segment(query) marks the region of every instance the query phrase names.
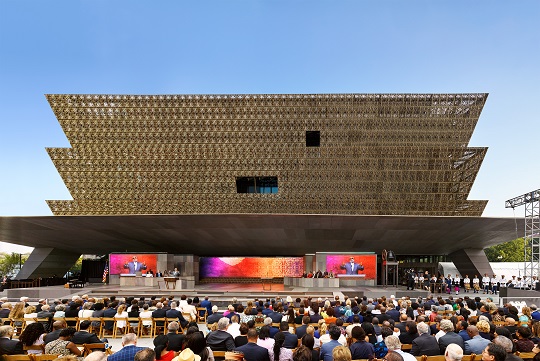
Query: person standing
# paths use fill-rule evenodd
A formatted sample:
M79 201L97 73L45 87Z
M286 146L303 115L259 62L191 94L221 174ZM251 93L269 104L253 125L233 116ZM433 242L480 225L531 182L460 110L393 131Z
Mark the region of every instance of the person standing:
M485 273L483 278L482 279L483 292L484 294L489 293L490 278L489 277L487 274L488 273Z
M132 261L125 264L124 263L124 268L129 270L130 275L131 274L135 274L137 272L141 272L142 270L146 270L146 264L143 262L139 262L137 256L132 256Z
M364 266L360 263L355 263L354 257L350 257L349 262L345 263L340 266L341 269L345 269L347 275L353 275L358 274L358 271L362 271L364 270Z
M459 275L460 274L456 274L456 275L453 280L454 289L457 296L459 294L461 279Z

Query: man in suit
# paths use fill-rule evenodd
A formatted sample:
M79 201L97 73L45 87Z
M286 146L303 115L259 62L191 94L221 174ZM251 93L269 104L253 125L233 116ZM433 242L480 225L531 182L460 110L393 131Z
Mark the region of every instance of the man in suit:
M306 315L302 317L302 325L296 328L296 333L297 339L301 339L306 333L306 330L308 326L310 321L310 317Z
M59 335L61 331L67 327L66 322L63 320L58 320L53 323L53 331L49 333L46 334L44 338L44 343L46 344L59 338Z
M17 340L10 340L14 333L13 327L7 325L5 326L0 326L0 355L8 355L23 354L22 343Z
M501 335L498 335L494 340L493 338L493 343L502 346L505 350L507 354L505 360L503 361L521 361L524 359L512 353L514 345L513 341L506 337Z
M168 349L177 352L182 350L182 345L184 341L185 337L183 334L178 334L179 325L178 322L174 321L168 324L168 332L166 335L168 339L169 343L168 345Z
M289 332L289 325L287 321L281 321L279 329L280 329L280 333L284 334L285 338L285 340L283 344L283 347L290 349L294 349L299 346L298 345L298 339L296 335Z
M400 321L400 313L397 309L396 311L394 304L390 302L389 304L388 302L388 309L386 313L389 317L393 319L396 323Z
M470 338L470 340L464 342L464 354L468 355L473 353L478 355L482 353L488 344L490 344L490 341L486 339L479 335L478 327L471 325L467 327L467 332Z
M270 303L268 302L267 301L264 305L264 310L263 308L262 313L266 316L267 316L271 313L273 312L271 308L270 307Z
M214 305L213 307L212 305L212 313L211 315L207 317L207 325L210 325L214 323L219 321L222 317L224 317L222 312L217 312L218 310L218 306Z
M332 352L334 348L338 346L342 346L338 340L341 335L341 330L336 326L330 326L328 330L329 336L330 334L331 340L323 344L320 349L320 354L319 359L325 361L332 361L333 359Z
M420 322L417 326L419 336L415 338L412 342L412 346L411 353L414 356L423 356L421 355L432 356L439 355L440 351L439 346L435 337L430 336L429 331L429 327L425 322Z
M235 351L242 352L244 355L244 360L249 361L270 361L269 354L267 349L258 345L257 344L258 335L256 329L249 329L247 335L248 343L235 349Z
M124 347L111 355L109 355L107 361L134 361L135 354L140 351L146 349L143 347L136 347L137 341L137 336L133 333L127 333L122 338L122 346Z
M72 342L76 344L80 344L103 343L96 335L96 334L88 332L88 329L91 324L91 322L87 320L81 322L79 326L80 330L74 334L71 340Z
M468 323L465 321L459 321L456 325L457 329L458 327L457 333L463 340L464 342L470 340L470 338L467 332Z
M181 312L177 309L177 305L175 301L171 303L171 307L168 311L162 311L165 312L165 316L162 317L167 317L167 319L177 319L180 323L182 327L186 327L189 322L183 317L182 312ZM157 310L153 312L153 316L153 317L157 317L154 314Z
M155 318L163 318L167 317L166 312L163 308L163 304L160 302L159 301L156 305L156 311L155 309L152 313L152 317ZM156 325L159 326L163 326L165 322L161 321L156 321ZM173 317L172 315L171 318Z
M283 318L283 314L280 313L275 311L273 311L266 316L270 318L271 318L273 323L277 323L281 322L282 318Z
M104 318L111 318L115 316L116 314L116 309L118 305L118 301L114 301L104 310L103 315ZM112 333L114 325L114 321L106 321L104 324L104 329L109 332Z
M233 351L235 347L234 339L232 337L227 331L228 326L230 321L228 317L222 317L218 322L218 330L210 332L207 336L207 345L214 351Z
M0 311L0 318L9 318L9 315L12 309L12 307L11 303L6 301L7 302L2 303ZM9 321L6 323L9 324Z
M132 261L125 264L124 265L124 269L128 269L130 274L134 274L137 272L141 272L142 270L146 270L147 268L146 264L143 262L139 262L137 256L132 256Z
M444 332L445 334L439 338L438 343L439 343L440 355L444 355L447 346L452 343L459 345L463 350L464 344L463 338L454 332L454 328L453 323L449 320L443 319L440 323L440 330Z
M205 296L204 300L200 303L200 307L206 308L207 310L207 316L213 315L212 314L212 304L210 300L209 302L209 297L207 296Z
M363 271L364 269L362 263L358 264L354 262L354 257L350 257L350 259L349 263L346 263L340 266L341 269L345 269L347 275L353 275L358 274L358 271Z
M399 322L395 323L395 327L399 329L400 331L400 333L407 333L406 326L408 320L408 316L404 313L402 314L400 314Z

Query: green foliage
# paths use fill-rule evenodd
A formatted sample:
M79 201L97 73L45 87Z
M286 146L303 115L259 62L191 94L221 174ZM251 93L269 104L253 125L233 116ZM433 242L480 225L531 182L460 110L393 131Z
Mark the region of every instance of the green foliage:
M83 258L82 255L70 269L69 271L73 273L80 272L82 268L82 262Z
M0 253L0 275L4 276L5 275L13 276L19 269L19 263L24 264L29 255L25 254L13 253L9 254L5 253Z
M484 250L487 257L490 262L524 262L524 242L523 238L517 238L517 239L487 248Z

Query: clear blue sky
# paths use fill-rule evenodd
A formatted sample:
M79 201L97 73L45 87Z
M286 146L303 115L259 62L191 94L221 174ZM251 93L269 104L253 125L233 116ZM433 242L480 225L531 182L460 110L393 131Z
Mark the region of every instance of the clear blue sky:
M26 0L0 0L0 216L51 215L45 199L72 199L45 151L45 147L69 147L68 143L44 96L48 93L174 94L191 93L445 93L486 92L490 94L470 145L490 147L469 199L489 199L484 216L513 216L512 210L504 209L505 200L540 187L538 126L540 122L540 2L536 0L509 1L366 1L222 0L212 1L62 0L58 1ZM524 211L521 207L515 214L521 217ZM0 244L0 251L8 246Z

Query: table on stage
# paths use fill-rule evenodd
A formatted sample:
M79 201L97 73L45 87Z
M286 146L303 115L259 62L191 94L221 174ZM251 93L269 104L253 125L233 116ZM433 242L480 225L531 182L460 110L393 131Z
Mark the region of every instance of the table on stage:
M264 290L266 290L265 285L268 284L270 291L272 288L272 284L273 278L269 277L263 277L261 278L262 288Z
M165 283L166 289L169 289L169 285L172 284L172 289L175 289L176 287L176 281L180 278L174 277L165 277L163 278Z

